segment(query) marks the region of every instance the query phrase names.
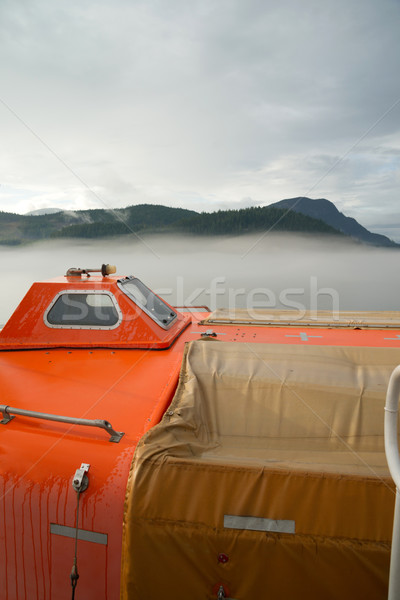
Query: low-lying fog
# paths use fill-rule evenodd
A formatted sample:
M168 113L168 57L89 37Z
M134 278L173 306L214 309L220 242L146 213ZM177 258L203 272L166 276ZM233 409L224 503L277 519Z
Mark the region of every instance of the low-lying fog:
M5 322L33 281L63 275L69 267L98 268L103 263L116 264L118 273L122 275L134 274L173 305L206 305L213 309L217 307L241 307L292 308L302 306L306 309L375 310L400 310L400 277L399 272L400 250L375 248L332 238L271 233L261 238L257 235L234 237L196 237L149 235L140 240L135 237L115 238L101 241L79 240L44 242L21 247L0 247L2 284L0 303L0 324Z

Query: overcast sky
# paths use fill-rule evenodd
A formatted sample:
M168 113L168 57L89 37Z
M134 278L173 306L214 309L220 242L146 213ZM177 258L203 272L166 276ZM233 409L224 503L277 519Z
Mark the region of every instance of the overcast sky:
M357 218L363 225L393 237L400 236L399 184L400 174L400 0L134 0L0 0L0 153L1 165L0 210L23 213L48 206L73 209L119 207L140 203L154 203L204 210L269 204L293 196L326 197L347 215Z

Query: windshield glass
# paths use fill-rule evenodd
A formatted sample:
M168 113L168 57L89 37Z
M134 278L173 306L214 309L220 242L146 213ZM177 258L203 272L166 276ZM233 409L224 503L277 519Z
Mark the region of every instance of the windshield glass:
M138 279L133 277L127 277L127 278L118 282L119 288L159 325L165 329L169 327L174 319L177 317L177 313L171 309L168 305L157 296Z
M72 292L68 293L62 293L58 295L50 307L45 317L45 322L47 326L52 327L84 328L88 327L97 328L113 328L119 325L120 319L115 303L110 295L102 293L83 293Z

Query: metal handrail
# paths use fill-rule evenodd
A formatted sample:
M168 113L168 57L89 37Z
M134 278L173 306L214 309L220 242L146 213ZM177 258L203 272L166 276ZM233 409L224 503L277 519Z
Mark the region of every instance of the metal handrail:
M389 381L386 398L384 426L385 451L388 464L391 475L396 485L396 495L391 552L390 564L389 587L389 591L388 600L395 600L400 599L400 461L397 430L398 428L398 408L400 392L400 366L397 366L392 373Z
M106 431L110 436L108 441L118 443L123 436L124 432L115 431L110 423L106 420L77 418L38 412L16 408L5 405L0 405L0 411L4 417L0 422L0 424L7 425L11 420L15 418L13 415L17 415L40 419L66 423L73 425L80 425L100 428Z

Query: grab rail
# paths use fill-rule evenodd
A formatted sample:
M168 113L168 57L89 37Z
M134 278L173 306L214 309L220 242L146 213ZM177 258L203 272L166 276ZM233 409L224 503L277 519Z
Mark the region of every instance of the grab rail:
M390 472L396 486L396 496L393 529L391 555L390 562L389 591L388 600L395 600L400 598L400 490L400 461L397 432L398 426L398 408L400 392L400 366L397 366L392 373L389 381L386 398L384 426L385 450L387 460Z
M7 425L11 420L15 418L13 415L17 415L40 419L66 423L73 425L80 425L100 428L106 431L110 436L108 441L118 443L123 436L124 432L115 431L112 426L107 420L78 418L44 413L11 407L6 405L0 405L0 411L4 417L0 422L0 424Z

